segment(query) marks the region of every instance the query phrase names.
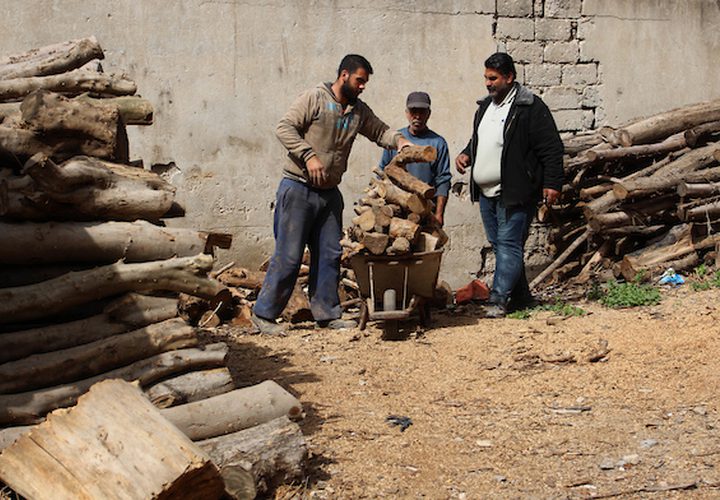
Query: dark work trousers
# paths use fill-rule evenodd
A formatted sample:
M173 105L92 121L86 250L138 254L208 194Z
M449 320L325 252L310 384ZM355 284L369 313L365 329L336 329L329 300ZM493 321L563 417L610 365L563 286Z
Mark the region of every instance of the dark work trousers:
M526 300L531 296L525 272L524 259L524 247L528 236L531 223L536 211L534 204L521 205L507 208L502 201L501 197L488 198L480 195L480 210L487 238L492 246L495 257L495 271L489 302L506 306L510 300L521 302Z
M306 245L310 248L311 257L309 280L309 295L311 310L316 321L339 319L341 315L338 292L339 275L340 269L343 199L338 187L324 190L311 187L300 182L285 178L281 182L277 192L274 216L275 251L269 265L261 291L254 307L255 314L261 318L273 320L280 316L288 302L296 282Z

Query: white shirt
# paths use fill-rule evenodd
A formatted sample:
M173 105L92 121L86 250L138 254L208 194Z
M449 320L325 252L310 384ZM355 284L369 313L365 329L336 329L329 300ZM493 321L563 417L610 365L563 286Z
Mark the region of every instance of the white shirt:
M504 139L505 122L516 94L516 89L514 86L508 94L500 104L491 101L478 126L477 133L478 138L476 156L473 172L473 180L481 188L484 195L488 197L494 197L499 195L501 190L501 161Z

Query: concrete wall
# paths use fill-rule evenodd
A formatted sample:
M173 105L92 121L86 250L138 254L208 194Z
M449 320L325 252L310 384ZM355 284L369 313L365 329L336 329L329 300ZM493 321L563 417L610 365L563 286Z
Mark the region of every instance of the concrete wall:
M9 54L68 39L96 35L106 52L105 71L127 73L156 107L154 126L130 130L131 154L149 164L166 164L165 173L178 188L178 200L187 208L187 217L171 223L235 234L234 249L220 255L221 264L230 260L249 266L257 265L272 249L272 206L284 153L274 136L275 125L297 93L323 80L332 80L342 55L352 52L365 55L376 69L363 98L392 127L404 126L404 97L411 90L427 90L434 99L430 126L447 138L453 159L469 138L475 99L485 95L482 61L498 47L504 47L519 60L521 78L550 101L561 126L567 130L616 123L697 101L720 97L720 70L712 62L720 44L720 8L715 0L501 0L463 0L370 0L359 4L355 1L203 0L146 1L136 0L2 0L1 40L4 53ZM477 207L452 196L446 217L452 241L440 276L454 285L465 283L480 266L480 250L484 243ZM363 138L358 138L342 188L348 208L368 183L370 170L382 152ZM589 81L586 73L591 66L595 80Z

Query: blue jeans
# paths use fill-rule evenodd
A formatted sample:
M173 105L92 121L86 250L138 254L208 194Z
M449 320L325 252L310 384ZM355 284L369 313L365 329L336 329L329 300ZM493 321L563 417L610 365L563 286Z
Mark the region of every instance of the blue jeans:
M490 198L480 196L480 210L487 238L492 246L495 257L495 271L489 302L506 306L511 298L520 302L528 299L531 295L525 273L524 260L524 248L529 232L530 225L537 209L531 204L509 207L505 207L501 197Z
M287 178L282 180L277 192L274 216L275 251L270 261L266 276L254 308L255 314L261 318L273 320L280 316L288 302L296 282L306 245L310 248L309 296L312 313L316 322L340 318L341 312L338 290L340 268L343 200L338 188L321 190Z

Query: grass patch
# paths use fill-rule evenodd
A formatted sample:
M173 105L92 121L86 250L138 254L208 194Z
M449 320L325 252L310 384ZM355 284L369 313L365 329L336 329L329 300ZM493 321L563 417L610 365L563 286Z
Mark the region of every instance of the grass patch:
M528 309L523 309L507 314L506 318L517 319L529 319L533 312L544 311L551 311L557 314L565 317L582 316L586 315L587 311L577 306L563 302L558 301L553 304L547 304Z
M614 281L607 282L607 287L601 295L599 300L604 306L612 308L625 308L658 304L661 299L660 292L657 287L647 284L642 284L635 282L618 283Z
M701 291L708 290L712 288L720 288L720 270L711 273L705 264L702 264L695 268L693 275L693 281L689 284L694 291Z

